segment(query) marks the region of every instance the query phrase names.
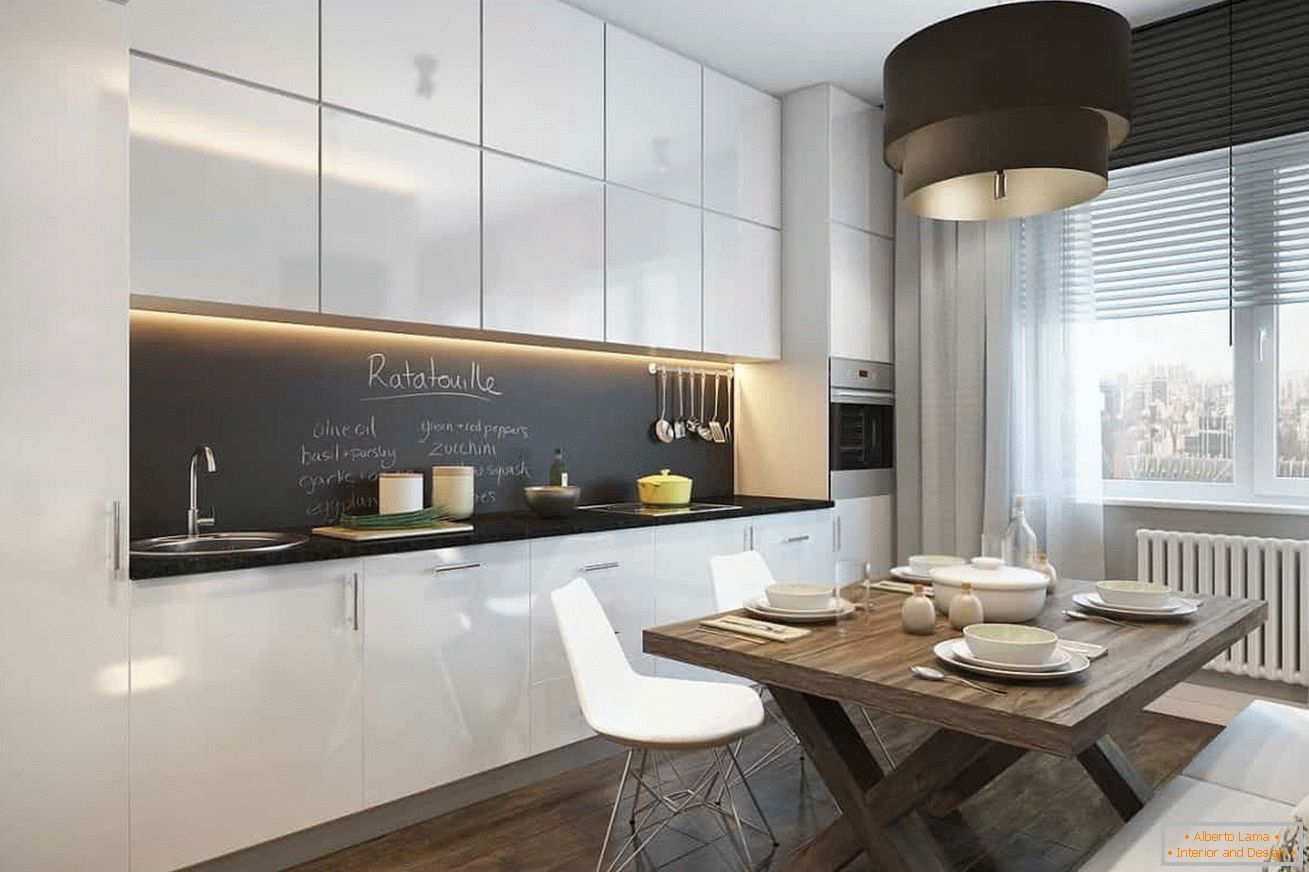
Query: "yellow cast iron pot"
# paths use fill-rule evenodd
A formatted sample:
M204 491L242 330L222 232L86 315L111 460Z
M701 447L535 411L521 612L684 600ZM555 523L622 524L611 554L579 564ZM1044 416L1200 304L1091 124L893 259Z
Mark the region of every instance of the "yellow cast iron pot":
M670 474L669 469L662 469L658 475L647 475L637 480L639 501L644 505L657 506L678 506L687 504L691 501L692 479L684 476Z

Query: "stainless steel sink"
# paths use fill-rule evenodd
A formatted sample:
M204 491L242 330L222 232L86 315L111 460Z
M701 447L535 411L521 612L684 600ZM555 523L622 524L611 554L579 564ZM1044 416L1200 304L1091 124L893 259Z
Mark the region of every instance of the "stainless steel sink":
M158 537L133 541L130 546L130 555L137 557L216 556L276 551L297 547L308 540L308 536L291 533L266 532L222 532L190 536L180 535Z

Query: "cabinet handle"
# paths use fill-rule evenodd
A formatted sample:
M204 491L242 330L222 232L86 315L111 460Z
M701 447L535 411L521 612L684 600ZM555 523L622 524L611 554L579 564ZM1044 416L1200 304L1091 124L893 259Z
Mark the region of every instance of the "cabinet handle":
M351 623L353 631L358 632L360 628L359 613L359 572L352 573L351 596L352 603L351 610Z
M607 570L619 568L620 563L616 561L611 561L585 565L579 570L584 573Z
M114 577L120 577L122 570L122 536L121 532L122 516L122 505L121 500L114 500L112 504L112 528L113 532L112 561Z
M432 567L430 571L437 574L449 572L453 572L467 570L481 567L481 562L468 562L470 563L455 564Z
M841 536L842 532L841 523L841 517L838 515L834 517L835 531L834 544L835 546L833 550L839 553L842 547Z
M809 534L805 534L801 535L793 536L784 540L784 544L798 543L807 541L811 538Z

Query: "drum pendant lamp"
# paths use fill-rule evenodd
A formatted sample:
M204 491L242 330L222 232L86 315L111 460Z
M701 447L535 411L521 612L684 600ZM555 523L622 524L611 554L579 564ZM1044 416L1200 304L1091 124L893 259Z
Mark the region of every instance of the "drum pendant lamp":
M1125 139L1130 129L1130 25L1120 14L1094 3L1035 0L973 11L938 22L902 41L884 61L884 160L903 177L903 207L923 217L962 221L1014 218L1058 210L1094 198L1106 188L1108 153Z

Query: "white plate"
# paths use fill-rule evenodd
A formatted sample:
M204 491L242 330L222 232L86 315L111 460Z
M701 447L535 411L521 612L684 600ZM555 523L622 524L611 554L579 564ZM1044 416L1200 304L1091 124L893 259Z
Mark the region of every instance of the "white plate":
M1070 651L1057 647L1049 660L1039 665L1009 664L979 658L972 653L964 639L956 639L952 651L956 658L978 666L1027 672L1042 672L1062 669L1067 666L1071 658Z
M934 655L943 662L965 671L988 676L1030 681L1054 680L1061 679L1078 674L1089 668L1091 662L1081 654L1069 651L1069 661L1063 668L1043 671L1021 671L1008 667L1001 668L984 666L963 660L954 655L953 648L958 639L947 639L934 646Z
M759 597L744 604L745 611L756 616L777 621L795 623L820 622L829 621L849 615L855 611L855 606L849 601L842 598L838 607L831 607L820 610L801 611L778 609L768 605L766 597Z
M1099 597L1093 594L1077 593L1072 598L1075 604L1093 612L1115 617L1139 620L1166 620L1193 615L1197 610L1198 606L1183 600L1175 600L1178 604L1175 609L1167 611L1144 611L1105 604Z
M1159 607L1139 606L1129 606L1110 603L1099 592L1089 592L1084 595L1098 606L1109 609L1134 612L1165 615L1175 612L1185 604L1183 600L1170 595L1163 606Z
M930 575L920 575L913 572L909 566L900 566L891 568L890 573L894 578L904 581L917 582L927 584L931 584L933 580Z

